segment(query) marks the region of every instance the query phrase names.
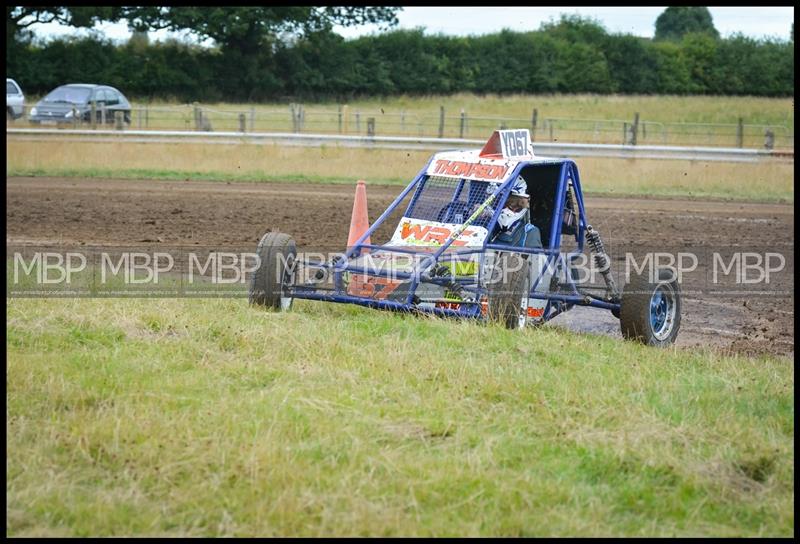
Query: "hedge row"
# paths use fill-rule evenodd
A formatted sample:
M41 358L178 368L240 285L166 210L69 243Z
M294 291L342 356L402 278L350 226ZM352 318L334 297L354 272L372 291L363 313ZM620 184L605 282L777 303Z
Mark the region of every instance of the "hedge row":
M399 30L348 41L329 31L312 34L287 43L281 41L253 56L173 41L149 43L138 38L120 46L98 37L62 39L43 44L14 44L7 48L7 75L18 80L28 94L41 94L64 82L106 82L137 98L170 98L185 101L252 101L292 99L338 99L365 96L450 94L456 92L493 93L703 94L726 95L794 96L794 41L755 40L739 35L722 40L701 34L689 34L679 41L655 41L622 34L608 34L599 26L559 24L538 31L521 33L508 31L482 36L458 37L424 34L422 30Z

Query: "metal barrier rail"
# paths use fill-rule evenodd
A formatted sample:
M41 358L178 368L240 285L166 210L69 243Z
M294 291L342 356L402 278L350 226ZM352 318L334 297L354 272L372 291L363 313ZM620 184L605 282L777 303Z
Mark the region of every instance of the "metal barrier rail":
M231 132L201 132L187 131L113 130L39 129L7 128L7 139L34 141L53 141L71 139L87 142L98 142L105 143L117 141L148 143L243 144L275 144L316 147L322 145L336 145L344 147L426 150L440 151L445 149L482 147L484 140L422 137L353 136L318 134ZM761 160L794 160L794 151L706 147L690 147L601 144L534 142L535 152L543 157L591 157L690 160L730 162L757 162Z

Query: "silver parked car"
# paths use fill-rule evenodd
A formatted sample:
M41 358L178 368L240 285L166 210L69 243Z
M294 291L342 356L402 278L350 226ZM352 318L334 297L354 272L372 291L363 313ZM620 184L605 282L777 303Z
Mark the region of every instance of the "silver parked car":
M16 81L10 78L7 78L7 120L13 120L21 117L24 113L24 95L20 87Z
M109 123L113 122L117 111L122 111L125 123L131 124L131 105L124 95L116 89L107 85L85 84L68 84L57 87L36 104L30 111L29 121L35 124L43 123L50 124L66 123L76 121L91 121L92 106L94 103L96 120L100 121L104 119Z

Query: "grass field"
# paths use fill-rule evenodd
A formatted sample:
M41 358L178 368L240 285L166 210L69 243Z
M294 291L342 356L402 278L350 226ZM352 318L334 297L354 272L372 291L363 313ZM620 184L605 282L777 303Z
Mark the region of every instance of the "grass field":
M508 95L457 93L450 95L408 96L382 97L359 99L343 102L334 101L304 102L305 107L316 106L335 109L340 105L371 112L383 108L385 112L403 111L414 114L438 114L440 105L453 112L463 110L478 116L505 116L511 118L529 119L533 108L537 108L542 116L608 119L632 119L633 112L640 112L642 119L665 122L708 123L736 123L739 117L746 119L748 123L785 125L793 129L794 115L793 98L772 98L748 96L652 95L547 94L541 95L512 94ZM203 103L213 109L248 112L251 108L267 110L287 107L286 102L262 103L221 103ZM177 107L187 105L176 101L151 100L134 97L129 97L134 108L147 104L152 107ZM30 108L42 97L30 95L25 100Z
M775 136L775 145L780 148L793 148L794 116L793 98L693 96L601 95L475 95L468 92L446 96L403 96L354 100L347 102L307 102L303 104L302 130L306 132L366 134L368 117L374 118L376 135L437 136L439 129L441 106L445 110L444 135L450 137L462 136L461 113L466 115L463 137L483 139L502 124L512 127L527 127L531 125L533 110L537 110L537 139L541 141L622 143L625 122L632 123L636 112L640 114L639 143L655 145L694 145L735 146L738 120L743 119L743 146L748 147L763 147L765 128L770 126ZM215 130L239 130L239 115L244 114L248 131L291 131L295 128L289 103L215 103L198 105ZM132 98L133 112L131 128L190 130L195 128L195 105L161 101L149 102ZM28 97L27 104L32 108L38 97ZM299 115L299 103L294 112ZM24 126L24 119L16 123Z
M299 302L288 315L249 309L245 300L121 300L7 299L7 536L163 535L308 536L384 535L791 536L794 531L794 443L793 362L785 359L728 357L712 352L651 349L621 341L549 328L518 333L475 324L395 315L345 306Z
M124 177L144 179L207 179L243 181L276 181L351 182L359 178L376 183L407 184L426 163L432 151L370 150L325 146L318 148L285 147L241 144L233 145L48 142L21 142L9 140L7 144L7 175L44 175L90 177ZM583 190L589 194L673 195L771 201L793 201L794 162L732 163L669 160L578 158Z
M786 358L728 356L713 350L652 349L607 337L573 333L554 327L514 332L479 324L383 313L350 306L298 301L291 313L278 314L252 309L244 299L28 299L7 297L7 536L792 536L794 532L794 361ZM7 139L7 175L280 181L408 183L431 153L322 147L318 149L244 145L230 146L24 142ZM705 97L485 97L451 96L355 102L348 107L388 113L467 109L472 114L529 117L532 106L553 117L629 118L634 110L647 119L681 122L735 123L739 115L754 123L793 124L793 100ZM650 160L578 159L585 193L665 195L793 202L793 163L732 164Z

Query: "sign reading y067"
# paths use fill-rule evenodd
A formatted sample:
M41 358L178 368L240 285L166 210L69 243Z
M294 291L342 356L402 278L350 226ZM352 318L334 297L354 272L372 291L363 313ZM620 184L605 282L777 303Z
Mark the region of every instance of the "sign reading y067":
M529 148L530 144L530 132L526 129L518 130L499 130L502 149L502 155L506 158L530 156L530 152Z

